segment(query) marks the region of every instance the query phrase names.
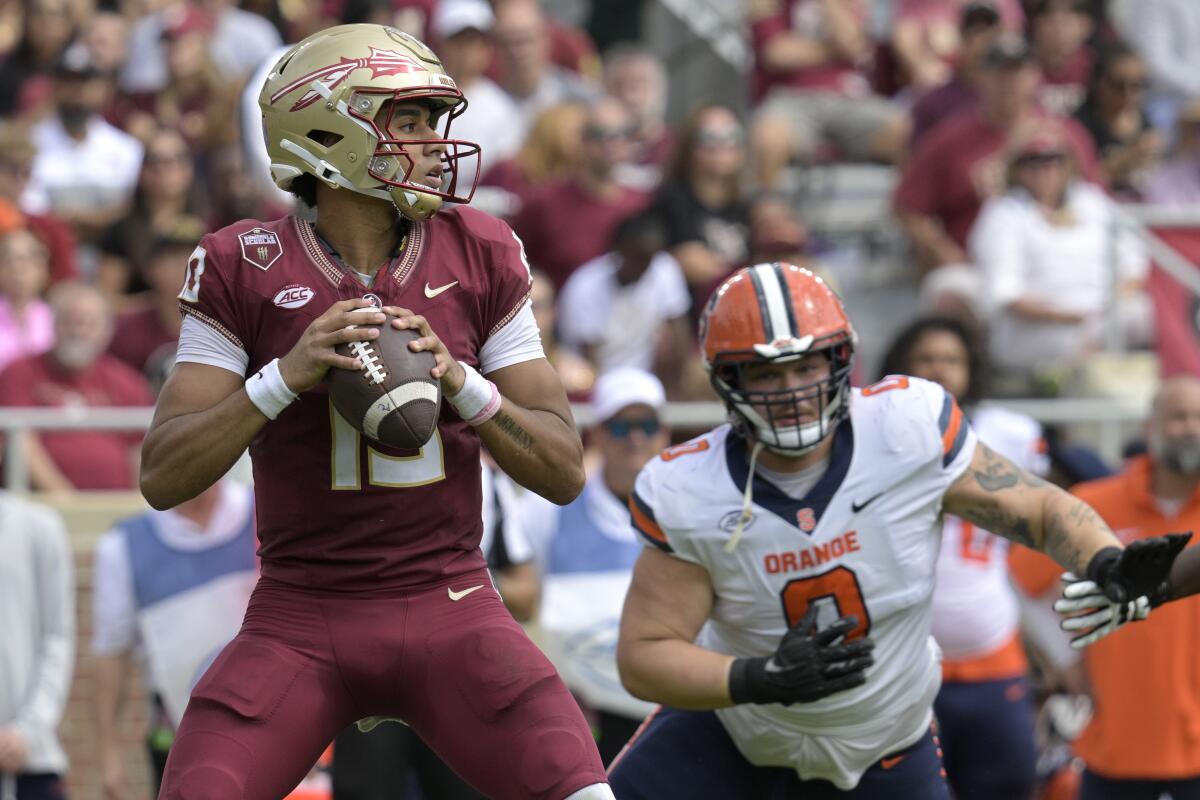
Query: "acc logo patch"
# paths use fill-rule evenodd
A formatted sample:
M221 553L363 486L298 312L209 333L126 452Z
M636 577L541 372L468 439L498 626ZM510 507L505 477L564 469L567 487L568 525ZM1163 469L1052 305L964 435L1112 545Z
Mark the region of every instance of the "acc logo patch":
M281 308L294 309L306 305L315 295L314 291L309 287L296 284L291 284L281 289L273 298L273 304Z
M803 531L807 533L811 533L815 529L817 522L813 509L807 507L799 509L796 513L797 526Z
M742 511L738 510L729 512L720 519L718 526L721 530L729 533L733 532L742 516ZM748 530L755 522L757 517L752 512L748 517L742 531Z
M243 259L265 272L282 254L282 247L275 233L259 227L238 235Z

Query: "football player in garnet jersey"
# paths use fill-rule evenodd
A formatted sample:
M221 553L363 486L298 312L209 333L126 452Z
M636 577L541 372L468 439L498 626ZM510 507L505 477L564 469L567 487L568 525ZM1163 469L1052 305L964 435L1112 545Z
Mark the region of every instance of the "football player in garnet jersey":
M647 542L635 568L621 623L617 660L624 685L636 696L663 704L609 768L613 791L620 799L831 798L930 800L949 797L933 730L931 706L940 684L939 651L930 634L934 580L943 510L1000 535L1046 552L1064 566L1090 576L1110 597L1133 598L1165 577L1171 558L1150 571L1124 557L1118 539L1086 504L1014 465L978 441L953 397L936 383L897 374L860 390L849 387L856 336L838 299L818 277L798 267L774 262L741 269L717 288L701 319L701 338L713 385L729 409L731 423L664 452L642 470L629 501L634 523ZM1159 538L1154 547L1169 552L1174 542Z
M480 550L480 441L509 476L559 504L573 500L583 486L582 449L561 384L543 355L529 300L529 273L520 242L504 223L464 205L474 190L457 179L463 159L478 158L479 145L449 138L450 127L467 103L430 49L397 29L351 24L316 33L282 55L259 95L273 178L316 212L272 221L245 220L203 238L190 258L180 298L184 316L176 368L164 387L143 451L142 492L155 508L171 507L212 485L249 445L254 468L262 573L240 632L195 686L167 765L161 797L272 800L287 795L337 733L361 717L385 717L405 720L456 772L490 798L611 798L596 748L578 707L551 666L508 614L489 578ZM362 366L334 351L338 343L371 339L376 331L353 323L383 322L421 334L410 347L435 354L433 373L446 400L435 434L419 452L396 451L364 437L332 408L322 379L328 370Z

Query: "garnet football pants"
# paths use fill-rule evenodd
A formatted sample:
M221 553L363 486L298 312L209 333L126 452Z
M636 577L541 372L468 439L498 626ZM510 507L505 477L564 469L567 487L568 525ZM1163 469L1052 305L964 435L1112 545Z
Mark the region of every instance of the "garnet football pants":
M375 594L334 594L261 580L252 595L242 628L195 687L170 754L160 798L187 800L279 800L297 784L337 734L359 718L377 715L404 719L441 758L479 791L497 800L560 800L574 791L606 779L597 751L579 708L550 664L506 611L484 568L445 583Z
M913 745L884 757L869 768L855 788L844 792L825 780L801 780L793 769L754 766L742 755L713 711L683 711L664 708L652 715L624 752L610 766L610 786L618 800L727 800L736 799L772 800L950 800L935 735L931 729Z

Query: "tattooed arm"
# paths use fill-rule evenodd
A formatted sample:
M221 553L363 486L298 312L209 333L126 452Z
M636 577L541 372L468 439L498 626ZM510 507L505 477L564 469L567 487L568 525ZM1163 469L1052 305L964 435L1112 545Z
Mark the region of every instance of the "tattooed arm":
M949 488L944 498L944 510L993 533L1046 553L1067 570L1083 576L1091 556L1104 547L1121 545L1108 526L1093 509L1077 498L1015 465L980 442L968 468Z
M496 370L485 376L497 386L503 398L501 407L494 417L476 429L489 452L501 469L523 486L558 504L567 504L578 495L583 486L584 472L582 463L583 449L565 393L557 374L546 359L533 359Z

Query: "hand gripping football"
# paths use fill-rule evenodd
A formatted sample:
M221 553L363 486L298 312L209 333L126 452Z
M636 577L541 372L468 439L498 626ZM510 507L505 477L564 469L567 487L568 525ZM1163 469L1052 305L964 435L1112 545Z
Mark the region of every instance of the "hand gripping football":
M339 355L358 359L363 366L358 371L332 367L327 375L330 398L338 413L365 436L385 445L402 449L419 449L432 437L439 416L441 399L439 383L430 374L436 362L432 352L412 352L407 345L419 336L415 331L394 329L390 320L379 327L380 335L373 340L338 344L335 349ZM362 311L375 312L374 307Z

